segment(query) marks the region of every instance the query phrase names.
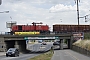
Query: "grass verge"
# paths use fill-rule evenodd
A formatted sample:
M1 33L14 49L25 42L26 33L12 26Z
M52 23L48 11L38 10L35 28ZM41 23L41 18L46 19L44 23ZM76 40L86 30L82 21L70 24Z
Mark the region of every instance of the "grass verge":
M53 56L53 52L51 51L41 54L38 56L28 59L29 60L51 60L52 56Z

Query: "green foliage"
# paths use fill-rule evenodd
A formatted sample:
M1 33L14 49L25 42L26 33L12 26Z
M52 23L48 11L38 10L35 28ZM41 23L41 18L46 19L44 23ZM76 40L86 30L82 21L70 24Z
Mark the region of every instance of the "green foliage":
M84 39L90 39L90 32L86 33L84 33Z
M48 52L35 57L34 57L27 60L51 60L51 59L53 55L54 54L50 51Z
M78 40L74 43L73 44L73 45L83 48L90 51L90 40Z

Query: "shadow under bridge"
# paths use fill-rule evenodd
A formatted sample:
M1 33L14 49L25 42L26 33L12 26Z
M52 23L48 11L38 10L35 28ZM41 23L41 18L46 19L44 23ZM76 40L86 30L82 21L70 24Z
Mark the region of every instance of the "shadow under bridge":
M6 40L5 42L6 46L6 50L8 50L10 48L18 48L20 52L25 52L26 50L26 41L24 40Z

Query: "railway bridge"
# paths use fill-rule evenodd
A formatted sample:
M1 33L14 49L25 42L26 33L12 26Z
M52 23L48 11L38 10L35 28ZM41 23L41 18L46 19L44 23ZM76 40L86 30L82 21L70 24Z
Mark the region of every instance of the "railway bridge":
M59 49L63 49L62 44L64 39L66 39L68 42L68 48L72 49L70 48L72 48L73 36L72 34L48 34L46 35L0 35L0 51L7 51L7 49L11 48L15 48L13 47L17 48L22 52L23 52L27 51L26 46L26 40L30 40L34 39L38 40L42 39L43 40L48 40L46 39L51 40L55 40L58 36L58 40L59 38L61 45L60 43L61 48ZM41 37L48 37L46 38L39 38ZM37 39L37 37L38 37L38 38Z

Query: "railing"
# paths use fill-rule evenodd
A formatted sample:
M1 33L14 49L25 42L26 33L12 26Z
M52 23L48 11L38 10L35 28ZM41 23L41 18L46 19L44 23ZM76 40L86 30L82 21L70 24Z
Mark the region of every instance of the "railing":
M0 31L0 35L11 35L9 34L11 33L7 32Z

